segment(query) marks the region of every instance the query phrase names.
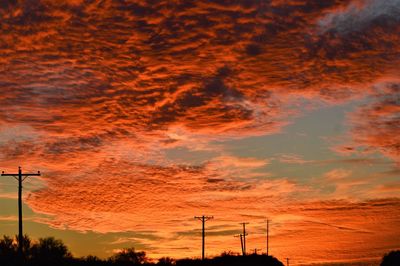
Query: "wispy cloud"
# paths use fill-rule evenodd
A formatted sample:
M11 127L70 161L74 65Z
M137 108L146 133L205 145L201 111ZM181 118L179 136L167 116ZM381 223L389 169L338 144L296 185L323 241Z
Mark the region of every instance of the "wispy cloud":
M378 90L372 97L371 95L370 103L363 106L350 116L351 125L353 126L351 134L354 142L347 145L343 145L341 149L352 153L359 152L368 153L379 152L391 159L398 164L400 159L399 139L397 135L399 128L400 100L400 90L398 84L394 83L395 84L384 84L383 88L378 88Z

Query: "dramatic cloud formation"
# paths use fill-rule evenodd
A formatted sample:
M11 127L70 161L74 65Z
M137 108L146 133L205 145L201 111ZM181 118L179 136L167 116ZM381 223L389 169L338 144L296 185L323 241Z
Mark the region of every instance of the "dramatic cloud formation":
M39 221L55 227L81 231L114 232L155 230L157 239L141 239L155 254L178 255L194 255L193 250L179 250L197 237L192 216L208 212L221 217L212 233L218 236L230 234L237 229L228 224L250 218L262 220L269 215L278 220L282 217L296 217L295 221L279 225L289 231L278 237L281 253L288 245L297 246L299 239L309 232L315 241L328 227L346 233L343 244L350 254L339 253L346 259L371 245L355 250L353 239L369 241L376 236L373 217L381 214L383 235L379 239L379 248L369 253L373 259L388 246L393 247L399 232L394 226L399 220L397 199L375 199L379 197L395 197L398 190L392 176L378 184L379 176L353 176L357 173L337 166L313 174L309 180L292 179L288 176L272 173L271 158L259 154L243 156L227 152L223 143L280 133L297 118L321 105L329 106L363 102L349 117L351 140L341 149L356 155L378 152L394 162L399 163L399 124L400 2L396 0L349 1L345 0L305 1L301 0L151 1L98 0L82 1L19 0L0 2L0 150L0 160L5 170L13 171L20 164L29 169L40 169L45 174L30 192L27 203L35 212L51 215ZM278 161L286 166L346 163L379 164L376 159L350 159L341 162L336 159L319 161L281 152ZM308 242L311 252L301 258L305 262L318 253L318 247ZM319 240L331 243L330 247L337 254L339 246L330 235ZM213 252L218 252L226 242L220 238L211 244ZM361 211L369 220L362 224L352 221ZM333 197L346 198L346 201L330 201ZM321 188L323 183L335 188ZM343 225L334 226L341 218ZM339 208L343 213L330 208Z
M397 84L390 84L375 95L372 104L363 107L354 115L352 120L354 127L353 132L355 141L368 152L378 151L394 160L395 162L400 163L400 139L398 135L400 128L400 86Z
M289 255L295 257L298 262L306 262L312 257L314 262L332 260L370 259L375 260L388 248L396 248L396 240L398 236L397 225L400 218L398 211L400 204L399 199L376 200L361 202L354 202L346 200L298 201L299 193L304 192L300 199L311 191L285 180L273 181L259 181L251 180L241 181L218 178L219 174L210 165L194 168L181 167L153 168L121 162L115 169L115 163L109 162L81 177L66 180L56 179L49 183L49 187L34 194L27 201L34 210L40 213L44 211L55 216L43 221L55 227L79 230L93 230L102 232L119 231L146 232L150 227L153 232L149 237L121 240L128 243L134 240L149 246L153 254L166 255L178 252L182 256L191 256L197 252L180 248L199 244L200 226L188 215L210 210L217 218L209 223L208 254L217 254L228 249L237 250L238 244L232 236L240 232L239 221L250 220L248 241L252 247L264 247L265 237L265 220L267 216L273 219L271 242L274 254L283 257ZM349 174L342 170L327 172L327 177L331 179L343 179ZM343 245L349 248L354 246L348 254L340 251ZM308 247L307 251L298 249L300 242ZM377 248L370 250L368 244L372 241ZM338 258L332 258L328 255L334 251ZM325 244L322 249L319 244L322 240ZM364 219L354 219L362 215ZM107 172L107 175L97 174ZM327 230L332 233L325 234Z
M223 213L227 208L226 204L233 200L246 204L246 200L260 194L262 198L275 197L280 198L293 191L295 186L284 180L265 182L249 177L248 167L262 166L263 162L246 159L233 169L232 161L225 162L226 157L199 166L167 166L167 167L126 162L106 161L80 176L69 177L66 181L62 176L46 180L48 187L34 193L28 201L35 211L58 215L52 224L56 226L65 226L77 230L93 230L103 232L132 230L135 224L141 224L146 227L161 227L169 216L186 218L182 217L182 213L195 213L201 209L220 208L219 212ZM87 222L93 215L97 217L91 222ZM49 201L53 202L52 206L48 206ZM155 218L154 213L159 213ZM233 158L239 162L239 158ZM79 215L75 212L79 209ZM232 205L233 210L237 207Z
M369 28L374 24L389 24L394 25L399 23L400 3L398 0L387 0L385 1L371 0L365 1L354 1L342 11L330 14L320 21L322 27L329 28L333 28L339 32L346 33L357 31L362 31Z

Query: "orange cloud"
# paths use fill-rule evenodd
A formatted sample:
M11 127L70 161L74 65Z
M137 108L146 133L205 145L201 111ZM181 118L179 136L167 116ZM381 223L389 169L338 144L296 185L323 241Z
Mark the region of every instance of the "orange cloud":
M217 142L278 133L304 111L301 100L341 104L356 98L372 97L351 119L353 141L350 150L378 151L397 162L399 158L398 127L398 87L394 84L376 93L376 84L398 80L400 29L397 0L360 2L336 0L316 1L160 1L150 3L141 1L39 1L7 1L0 4L1 27L0 60L0 161L11 170L23 161L25 168L39 168L46 174L41 180L45 186L34 190L26 201L36 212L52 215L49 219L40 221L55 227L104 232L154 229L160 242L145 239L147 245L154 247L154 252L169 255L198 237L192 229L197 225L190 218L200 212L209 212L222 219L215 222L214 235L229 235L235 230L228 222L269 215L280 222L283 233L277 236L277 255L285 250L304 261L319 253L312 240L331 243L321 254L340 253L343 258L350 258L350 252L359 253L357 246L371 250L371 258L378 256L374 248L354 240L359 239L371 243L375 215L382 215L382 236L378 242L380 253L384 246L395 247L398 200L358 202L308 202L323 196L308 185L301 185L282 176L272 177L268 171L269 158L239 157L227 153ZM212 153L199 163L177 163L166 156L167 150L180 148ZM355 184L343 182L348 173L330 172L328 178L342 184L341 197ZM236 239L219 238L210 243L212 252L218 252L227 243L237 246ZM297 164L313 163L294 154L280 157L281 162ZM344 249L326 230L332 228L343 237ZM302 242L303 238L312 252L302 255L295 251ZM176 220L168 219L171 215L177 217L182 233L176 234ZM364 213L368 220L361 222L355 218ZM194 255L185 249L180 255ZM310 205L323 206L315 210ZM260 235L257 244L263 243Z
M354 145L348 145L349 149L352 151L360 150L367 153L375 152L379 152L390 158L397 163L399 163L400 157L400 145L398 136L400 107L399 100L400 91L397 84L390 84L381 91L378 91L372 98L370 103L361 107L358 111L351 115L351 124L353 125L352 134Z

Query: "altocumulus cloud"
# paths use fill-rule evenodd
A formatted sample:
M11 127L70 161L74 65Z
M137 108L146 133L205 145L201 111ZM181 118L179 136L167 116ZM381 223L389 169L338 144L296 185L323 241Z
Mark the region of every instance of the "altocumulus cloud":
M0 54L0 131L3 163L12 166L23 159L28 167L39 166L48 173L43 179L47 187L32 192L27 202L36 211L54 215L52 219L44 221L55 227L104 232L146 229L139 225L158 215L151 226L158 229L168 227L166 240L173 235L172 221L165 220L166 215L185 216L202 209L233 220L245 209L248 215L263 216L265 209L276 214L282 212L281 206L294 201L297 207L320 195L306 186L293 183L284 178L268 182L260 168L267 167L268 161L255 158L236 158L211 145L212 141L272 134L280 131L295 116L301 114L301 110L290 108L293 101L300 99L321 100L329 104L343 104L355 98L369 97L367 103L351 116L353 146L380 152L397 162L399 157L398 130L398 90L396 85L388 85L376 92L377 85L397 83L400 57L400 40L399 1L350 1L338 0L316 1L109 1L59 1L34 0L30 1L1 1L0 6ZM197 165L178 165L166 158L164 150L178 147L194 150L214 150L216 155ZM19 135L10 139L10 128L29 130L29 136ZM384 206L367 203L369 218ZM319 213L316 219L326 224L336 222ZM372 223L357 225L357 232L366 232ZM382 218L390 227L397 218L388 215ZM184 229L194 228L192 223L180 220ZM395 202L387 205L390 210L398 208ZM336 217L342 217L337 213L322 209ZM227 211L228 206L234 203L236 207ZM257 208L249 202L259 202ZM313 226L323 226L313 220ZM343 202L351 206L358 203ZM171 244L180 247L182 242Z

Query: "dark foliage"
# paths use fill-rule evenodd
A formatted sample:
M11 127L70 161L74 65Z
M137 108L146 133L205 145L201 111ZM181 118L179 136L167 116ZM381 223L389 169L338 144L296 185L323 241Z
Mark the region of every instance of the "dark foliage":
M17 246L15 241L11 238L7 236L4 236L3 239L0 239L0 265L9 266L13 265L17 265Z
M195 266L199 265L210 266L284 266L279 260L271 256L263 255L253 255L243 256L225 255L224 255L210 259L206 259L205 261L197 260L183 259L185 260L178 260L176 263L177 266Z
M397 251L392 251L387 254L385 254L382 260L381 265L382 266L399 266L400 264L400 250L395 250Z
M30 249L29 263L32 265L40 265L44 266L61 265L68 265L68 263L72 258L72 256L68 250L68 249L61 240L57 240L52 237L46 238L40 238L39 241L31 246Z
M159 259L157 265L166 265L164 266L171 265L175 265L175 260L169 257L163 257Z
M40 238L37 243L33 243L29 237L25 235L23 239L22 247L23 253L22 257L18 255L18 236L14 239L7 236L3 236L3 239L0 239L0 265L5 266L10 266L21 265L32 266L41 265L39 266L68 265L72 261L72 257L68 249L61 240L57 240L52 237L44 238Z
M30 266L51 266L55 265L60 266L123 266L146 265L203 266L285 266L279 260L272 256L262 255L255 255L242 256L236 255L230 252L224 253L219 256L209 259L203 261L199 259L187 259L175 260L169 257L160 258L157 263L153 263L150 259L148 259L145 252L141 251L137 252L134 248L127 248L122 250L118 253L106 260L93 256L89 256L81 258L74 258L71 254L66 246L63 242L52 237L41 238L36 242L31 241L28 236L24 236L23 241L23 246L24 256L22 261L18 255L18 245L17 238L12 238L4 235L0 242L0 266L15 266L19 265ZM400 250L392 251L387 254L382 258L381 266L400 266Z
M5 235L0 241L0 266L14 266L18 265L31 266L123 266L146 265L162 265L166 266L170 265L179 266L196 266L198 265L207 266L283 266L283 264L274 257L263 255L259 255L239 256L232 253L224 253L220 256L203 261L198 259L187 259L175 260L169 257L160 258L157 263L153 263L151 260L147 258L146 253L142 251L137 251L133 248L125 248L113 256L108 259L104 260L94 256L89 256L81 258L73 258L67 247L63 242L52 237L41 238L37 241L31 241L29 237L24 236L23 241L23 246L24 256L23 261L18 260L18 241Z
M82 258L73 258L66 245L62 241L52 237L42 238L35 242L32 242L28 236L24 236L23 241L23 257L18 256L18 238L12 238L4 235L0 242L0 266L17 266L17 265L32 266L114 266L150 265L151 264L145 252L136 252L134 248L128 248L124 249L107 260L103 260L94 256L89 256ZM173 260L165 259L164 262L169 262ZM169 264L160 264L164 266Z
M121 251L112 257L111 260L114 264L123 266L136 265L142 265L148 262L148 260L145 252L136 252L134 248L126 248Z

